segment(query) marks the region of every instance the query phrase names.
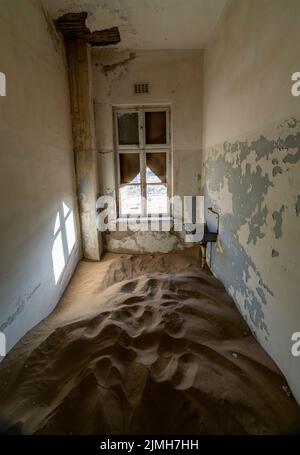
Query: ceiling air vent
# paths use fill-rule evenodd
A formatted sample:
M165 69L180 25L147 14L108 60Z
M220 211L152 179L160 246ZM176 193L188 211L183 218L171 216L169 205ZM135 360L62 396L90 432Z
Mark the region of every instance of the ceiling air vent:
M134 93L137 94L149 93L149 84L147 83L137 83L135 84L134 85Z

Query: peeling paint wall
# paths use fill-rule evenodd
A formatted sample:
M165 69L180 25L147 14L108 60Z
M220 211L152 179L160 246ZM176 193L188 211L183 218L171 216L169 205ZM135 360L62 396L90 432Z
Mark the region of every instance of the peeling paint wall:
M300 70L299 48L300 4L297 0L230 0L205 54L204 65L204 103L203 116L204 154L203 161L204 183L203 188L207 205L212 205L220 214L220 234L217 244L213 247L210 260L214 274L221 279L260 342L275 360L287 378L296 398L300 403L300 360L291 354L291 334L300 330L300 260L300 227L299 206L300 184L300 99L291 96L291 73Z
M0 181L1 213L0 218L1 232L0 277L0 330L6 334L8 350L30 329L53 310L66 286L81 254L76 225L74 239L69 237L69 241L75 242L70 255L67 251L65 242L62 254L67 258L67 262L56 283L53 258L55 240L61 232L63 241L69 226L63 225L64 211L68 206L76 222L77 216L68 84L63 42L38 0L19 1L15 0L1 0L0 5L0 65L7 78L7 97L0 97L0 137L1 149L0 162L1 176ZM59 260L60 248L56 248L56 268Z
M184 249L185 245L184 241L180 233L159 232L155 232L140 231L136 232L132 231L121 232L119 231L107 234L106 239L107 248L111 251L117 251L121 253L143 253L145 252L152 253L156 252L167 253L171 251Z
M174 195L199 195L201 190L201 180L200 176L201 160L202 116L202 51L172 50L168 51L148 50L142 51L105 49L107 50L93 50L93 75L98 161L100 187L98 193L108 195L115 195L115 174L112 105L171 105L172 126L173 179L171 183ZM112 233L106 237L106 249L114 251L161 251L165 252L184 247L182 236L158 232L150 233L142 232L138 233L129 232L121 235ZM135 95L133 85L138 82L149 82L150 93Z

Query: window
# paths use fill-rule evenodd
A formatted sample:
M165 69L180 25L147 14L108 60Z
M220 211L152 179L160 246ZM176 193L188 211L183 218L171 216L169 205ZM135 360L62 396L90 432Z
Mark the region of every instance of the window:
M118 185L118 212L120 217L131 215L144 216L169 215L170 209L169 205L170 159L170 123L169 118L170 114L168 108L144 108L140 107L132 109L115 109L115 127Z

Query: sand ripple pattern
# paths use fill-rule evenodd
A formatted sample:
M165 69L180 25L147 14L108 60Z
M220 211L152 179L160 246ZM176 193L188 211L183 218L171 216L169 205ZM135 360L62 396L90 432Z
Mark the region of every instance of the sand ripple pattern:
M299 430L300 415L299 408L292 397L285 392L285 380L274 364L258 344L222 286L214 277L201 271L142 274L142 270L129 280L119 274L119 279L108 279L110 283L106 290L92 296L93 302L80 317L71 318L51 329L40 343L12 363L8 361L0 373L0 412L3 432L49 434L183 434L260 434L289 433Z

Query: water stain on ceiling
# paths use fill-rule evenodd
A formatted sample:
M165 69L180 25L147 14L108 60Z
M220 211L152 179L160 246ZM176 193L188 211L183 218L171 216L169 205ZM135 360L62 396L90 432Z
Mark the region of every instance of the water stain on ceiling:
M42 0L44 7L54 20L66 13L82 12L86 10L88 14L87 25L91 31L113 27L120 27L121 41L116 47L126 49L199 49L204 48L212 33L227 1L226 0L174 0L55 0Z

